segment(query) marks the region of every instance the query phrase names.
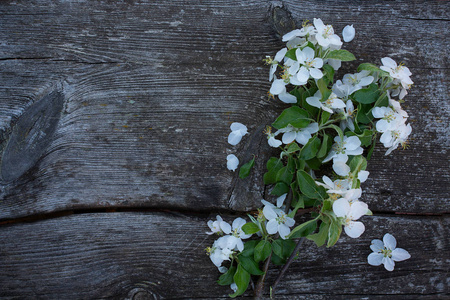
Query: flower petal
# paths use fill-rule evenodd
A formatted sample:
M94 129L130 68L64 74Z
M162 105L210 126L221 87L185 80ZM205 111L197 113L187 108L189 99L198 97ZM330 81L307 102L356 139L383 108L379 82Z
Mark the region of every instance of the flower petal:
M383 259L383 263L386 270L391 271L393 271L395 266L395 265L394 261L390 258L388 257L384 257Z
M383 256L384 258L383 254L374 252L374 253L369 254L368 259L367 257L369 265L378 266L382 264Z
M349 25L345 26L342 33L343 37L343 39L345 42L349 42L353 40L355 36L355 30L353 26L354 25Z
M381 240L377 239L373 239L375 240L372 240L371 244L370 249L375 252L379 252L384 249L384 244ZM381 265L381 262L380 263Z
M295 140L296 136L296 132L290 131L291 132L287 132L283 134L282 138L282 142L285 144L289 144L293 141Z
M266 227L267 233L272 234L274 234L278 232L278 223L276 219L270 219L266 225Z
M410 258L411 256L408 251L405 250L401 248L397 248L392 251L392 259L395 261L402 261Z
M240 131L233 131L229 134L228 139L228 143L234 146L235 145L236 145L240 142L242 138L242 133L241 135Z
M272 208L272 207L266 205L263 209L263 213L266 219L269 220L273 220L277 218L278 217L276 213Z
M239 160L238 159L234 154L231 154L227 156L227 168L232 171L235 171L237 168L239 164Z
M350 208L349 215L350 215L352 220L356 220L358 219L367 213L368 209L368 205L366 203L359 201L353 203Z
M333 209L333 211L337 217L345 217L349 211L350 209L350 205L348 201L344 198L340 198L334 202L332 207Z
M297 103L297 97L289 93L285 92L279 94L278 97L282 102L287 103Z
M240 131L242 135L248 134L247 133L247 128L244 124L237 122L235 122L230 125L231 132L232 131Z
M393 250L396 248L396 240L394 236L388 233L386 233L383 238L383 241L386 248Z
M355 222L351 221L348 225L344 227L344 230L349 237L353 238L357 238L365 231L365 227L363 223L359 222Z
M280 236L282 239L286 239L286 237L290 232L290 228L287 226L283 224L280 224L278 227L278 231L280 235Z
M285 86L286 85L283 79L275 79L272 84L270 89L270 93L273 95L277 95L283 92L285 92L286 89Z
M310 68L310 74L313 78L317 79L321 79L323 76L323 75L322 71L316 68Z

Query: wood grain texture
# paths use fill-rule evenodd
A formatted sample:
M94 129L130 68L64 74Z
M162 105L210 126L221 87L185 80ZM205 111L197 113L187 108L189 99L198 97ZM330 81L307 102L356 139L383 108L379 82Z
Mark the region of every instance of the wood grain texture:
M187 4L183 1L154 2L150 1L111 2L12 1L0 3L0 135L5 146L17 121L35 102L54 90L61 90L65 98L64 111L55 133L56 137L30 172L10 183L1 183L1 219L66 210L105 207L162 207L207 211L212 209L245 211L257 207L265 193L261 178L270 150L261 131L284 107L283 103L266 101L268 69L260 61L266 55L273 55L282 45L269 18L270 1L194 1ZM369 166L371 176L364 188L364 197L374 211L394 211L414 213L440 213L448 211L448 118L449 106L446 96L448 89L448 45L445 34L449 28L447 2L437 1L411 1L317 2L285 1L296 22L317 17L334 25L337 31L352 22L357 30L357 38L345 47L355 53L359 60L344 67L341 75L361 62L379 63L381 57L388 56L405 63L412 71L415 85L406 99L413 130L411 148L384 158L382 149L378 150ZM258 157L255 170L246 181L237 180L237 175L225 169L225 156L235 152L243 163L255 153ZM251 133L235 148L226 143L230 123L235 121L247 124Z
M92 299L97 298L131 299L134 294L139 294L146 299L190 299L201 298L214 299L225 298L230 291L229 287L220 287L214 282L220 275L203 250L212 243L215 238L205 234L207 217L166 213L105 213L101 214L81 214L37 222L16 224L0 227L3 242L0 247L0 263L2 267L0 274L1 298ZM434 295L436 299L443 299L448 292L448 218L382 216L378 217L364 217L367 230L360 239L352 239L345 237L332 249L318 248L312 242L306 241L299 258L288 271L284 281L277 287L277 294L282 299L356 299L364 295L368 297L384 295L396 299L421 299L422 295ZM382 267L373 267L366 263L370 242L373 238L381 238L387 231L395 233L399 246L411 252L411 259L397 263L395 272L388 272ZM273 282L278 270L271 268L268 275L268 282ZM232 216L224 216L225 220L232 220Z

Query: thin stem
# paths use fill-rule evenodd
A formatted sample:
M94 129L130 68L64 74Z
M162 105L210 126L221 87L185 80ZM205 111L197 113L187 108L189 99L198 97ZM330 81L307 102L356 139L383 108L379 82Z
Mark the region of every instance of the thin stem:
M267 259L266 259L263 270L264 274L259 277L257 282L256 287L254 290L254 299L262 299L263 292L264 288L264 281L269 268L270 263L272 254L272 251Z
M289 258L286 263L281 270L272 286L272 297L275 293L275 288L279 282L282 278L284 274L287 270L295 258L304 240L304 238L300 238L294 250Z

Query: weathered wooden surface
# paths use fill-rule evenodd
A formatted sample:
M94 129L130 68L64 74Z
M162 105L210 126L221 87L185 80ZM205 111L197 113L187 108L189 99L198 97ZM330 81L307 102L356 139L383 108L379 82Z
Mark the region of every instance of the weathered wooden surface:
M284 107L281 102L267 101L268 70L260 60L276 52L282 44L268 13L271 1L140 1L110 2L44 1L1 1L0 9L0 218L4 225L0 229L4 243L0 246L2 264L8 270L0 275L0 296L70 298L131 297L132 291L150 290L167 298L225 297L230 290L213 285L218 275L202 251L211 241L204 235L206 216L212 211L241 212L256 208L266 192L262 183L263 163L271 152L261 131ZM356 40L344 46L359 58L342 69L351 70L360 62L380 63L380 57L388 56L405 63L412 71L415 84L405 101L413 128L411 148L385 157L383 149L378 149L369 165L370 177L363 187L365 200L374 212L386 213L386 217L372 218L363 239L346 239L335 249L316 249L308 244L308 263L295 265L279 291L280 297L316 299L330 295L339 298L400 294L407 298L441 296L447 293L448 233L444 213L449 211L448 132L448 33L450 5L445 1L292 1L284 2L297 23L317 17L334 26L338 32L347 24L353 24L357 31ZM399 265L399 270L389 273L365 264L369 241L389 231L397 234L401 245L412 252L414 258ZM224 167L227 153L236 153L242 162L257 153L258 160L251 176L243 181ZM55 92L62 94L64 104L55 118L37 118L35 123L25 120L30 116L37 116L37 107L52 108L47 96ZM236 148L226 144L229 126L234 120L246 124L251 132ZM178 217L168 213L140 214L139 209L196 211L199 217ZM132 209L136 212L101 214L107 209ZM10 157L24 159L22 168L13 168ZM338 251L341 246L353 255L346 267L346 256ZM23 220L60 217L28 224ZM436 216L408 217L393 212ZM87 214L66 216L72 210ZM169 252L176 259L162 259ZM321 276L325 276L325 284L319 286ZM35 133L31 138L22 133Z
M71 298L129 297L134 292L148 293L163 298L225 298L231 289L214 284L220 274L205 254L204 248L213 242L214 237L205 235L207 217L180 215L165 213L122 213L75 215L32 223L2 227L2 240L7 242L2 245L0 259L2 270L0 277L3 298L21 296L25 298L49 295L54 299ZM282 283L277 289L279 295L304 296L307 300L311 296L332 295L349 297L362 295L394 295L412 298L425 294L433 294L438 298L449 292L447 284L449 240L445 229L448 225L448 219L419 217L400 218L395 216L365 217L368 230L358 241L345 237L333 248L317 248L314 243L306 241L298 260L291 267ZM395 228L399 246L409 250L413 258L397 264L394 272L386 272L383 267L368 266L366 260L371 251L369 247L372 237L380 237ZM270 269L267 282L273 282L278 269Z

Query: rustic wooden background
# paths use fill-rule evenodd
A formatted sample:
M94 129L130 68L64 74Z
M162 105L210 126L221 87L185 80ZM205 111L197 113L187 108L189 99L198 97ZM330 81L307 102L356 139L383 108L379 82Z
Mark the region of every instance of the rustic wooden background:
M354 23L357 33L355 40L344 47L354 53L359 60L345 65L344 70L352 70L361 62L380 64L380 58L386 56L405 63L412 71L415 84L406 100L413 130L410 148L385 157L381 146L369 164L370 178L364 185L364 198L376 216L363 218L367 229L360 239L344 238L332 249L318 248L309 241L277 290L280 299L416 299L443 299L448 297L449 231L449 160L448 41L450 5L448 1L265 1L260 0L84 1L17 0L0 2L0 149L1 153L0 212L0 295L2 299L43 298L61 299L84 298L153 299L227 298L231 289L214 284L219 274L203 251L215 238L205 235L206 221L220 212L229 220L257 207L262 196L270 199L262 183L265 162L271 153L261 130L285 107L280 101L267 101L268 69L261 61L266 55L274 55L283 45L278 34L292 25L287 17L290 13L297 23L317 17L334 26L339 34L345 25ZM397 264L394 273L366 264L370 241L387 233L394 233L400 246L408 250L413 258ZM226 155L234 152L244 161L255 153L258 157L252 176L243 181L226 169ZM246 123L251 133L236 148L227 144L230 122ZM276 277L277 271L274 267L268 274L269 283Z

